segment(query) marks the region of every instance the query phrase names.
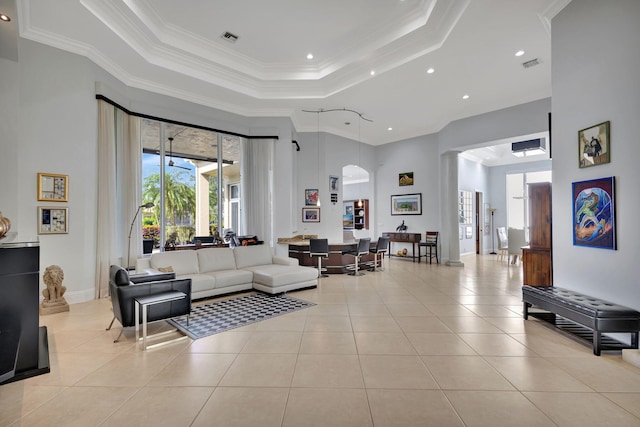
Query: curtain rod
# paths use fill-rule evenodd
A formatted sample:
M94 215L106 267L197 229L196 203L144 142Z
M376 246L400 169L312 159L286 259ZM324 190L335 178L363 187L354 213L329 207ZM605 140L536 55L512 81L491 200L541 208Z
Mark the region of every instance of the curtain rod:
M186 123L145 114L131 111L105 96L100 94L96 94L96 99L105 101L106 102L130 115L147 119L161 121L181 126L185 126L208 131L246 138L249 139L273 139L278 140L279 136L249 136L242 134L221 130L204 126Z

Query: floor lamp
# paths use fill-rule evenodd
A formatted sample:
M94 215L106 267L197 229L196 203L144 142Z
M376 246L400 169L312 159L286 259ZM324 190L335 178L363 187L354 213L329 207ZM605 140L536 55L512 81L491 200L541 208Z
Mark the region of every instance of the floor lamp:
M132 231L137 217L139 213L142 208L150 208L154 207L154 203L150 202L148 202L138 207L135 215L131 224L130 231L128 237L128 247L127 260L126 258L127 264L126 269L129 270L130 266L130 257L131 241Z
M492 251L489 253L494 255L498 253L495 252L494 245L494 240L495 236L493 232L494 230L493 223L494 225L494 213L496 210L496 208L492 208L490 209L491 213L491 227L492 247Z

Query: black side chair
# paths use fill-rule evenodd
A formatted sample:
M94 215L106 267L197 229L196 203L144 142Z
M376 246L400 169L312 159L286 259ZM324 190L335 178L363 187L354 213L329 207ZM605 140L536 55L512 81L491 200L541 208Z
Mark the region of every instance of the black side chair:
M370 248L370 253L374 253L374 262L373 267L374 267L372 271L376 272L379 271L384 271L383 265L384 261L384 257L386 253L388 253L390 238L388 237L380 237L377 242L375 248ZM378 268L378 254L382 254L380 261L382 267Z
M365 255L369 254L370 247L370 243L371 239L369 238L359 238L357 246L355 250L349 253L354 256L354 262L355 264L353 272L347 274L355 276L360 276L365 275L359 269L359 265L361 257Z
M180 300L157 304L149 307L148 316L148 322L167 319L173 317L185 315L190 315L191 307L191 279L175 279L175 273L170 273L159 275L150 275L138 277L132 282L127 271L120 266L112 265L110 269L110 275L109 286L113 309L114 317L106 330L110 330L116 319L120 322L123 328L114 342L118 342L125 328L135 326L135 298L175 291L186 293L186 298Z
M439 263L438 250L438 245L439 231L426 231L426 242L419 242L419 260L421 256L421 248L425 247L425 257L429 259L429 263L432 264L432 258L436 257L436 262Z
M328 239L310 239L309 250L310 256L311 258L318 257L317 269L318 267L318 277L328 277L328 274L323 274L322 263L322 257L327 258L329 255Z

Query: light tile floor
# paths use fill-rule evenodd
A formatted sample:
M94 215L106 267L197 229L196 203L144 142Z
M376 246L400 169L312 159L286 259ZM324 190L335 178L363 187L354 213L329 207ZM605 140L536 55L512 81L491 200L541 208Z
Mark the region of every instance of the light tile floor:
M497 261L495 256L466 256L463 269L396 259L386 260L386 270L359 277L335 275L322 279L318 288L290 294L317 303L315 307L195 341L185 341L144 352L134 342L132 331L127 331L121 343L112 343L120 329L104 331L112 316L109 299L72 305L70 312L41 317L41 324L48 327L52 373L0 386L0 426L309 426L581 426L640 426L640 369L623 362L620 352L604 352L601 357L594 357L590 346L554 330L534 319L525 322L521 317L521 267ZM168 328L165 322L157 322L154 329Z

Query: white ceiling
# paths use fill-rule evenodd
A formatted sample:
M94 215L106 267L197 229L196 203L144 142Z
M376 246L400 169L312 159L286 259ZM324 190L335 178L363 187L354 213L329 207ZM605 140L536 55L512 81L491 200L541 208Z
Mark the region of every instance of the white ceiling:
M170 0L17 0L20 36L86 56L129 86L164 94L246 116L290 116L298 132L318 131L317 115L302 110L350 109L359 111L372 123L346 111L320 114L320 130L378 145L439 131L451 121L551 96L550 65L550 20L569 0L231 0L190 0L186 3ZM239 36L234 44L220 36L227 31ZM521 63L537 58L540 64L525 70ZM517 50L525 50L523 57L514 56ZM314 59L305 58L311 51ZM435 73L426 73L433 66Z

